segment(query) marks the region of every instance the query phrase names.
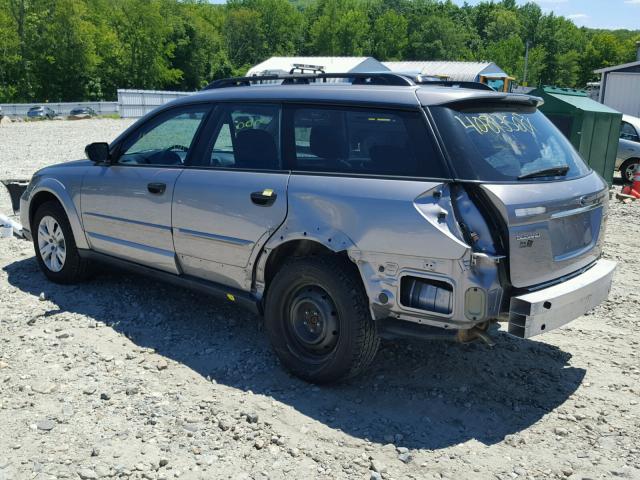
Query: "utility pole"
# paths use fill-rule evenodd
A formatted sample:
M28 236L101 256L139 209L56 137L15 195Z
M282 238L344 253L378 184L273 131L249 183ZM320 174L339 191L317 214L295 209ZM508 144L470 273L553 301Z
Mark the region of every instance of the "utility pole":
M529 50L530 41L528 39L526 42L525 56L524 65L523 82L523 86L528 86L527 82L528 70Z

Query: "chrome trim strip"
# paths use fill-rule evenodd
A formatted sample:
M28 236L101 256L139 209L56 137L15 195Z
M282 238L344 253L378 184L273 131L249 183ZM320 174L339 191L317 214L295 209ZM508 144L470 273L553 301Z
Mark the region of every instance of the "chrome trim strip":
M118 217L92 212L84 212L83 215L89 215L94 217L123 222L137 225L150 227L159 229L167 231L171 231L171 227L169 226L162 225L145 222Z
M133 242L112 237L92 232L86 232L89 237L93 238L114 244L121 245L126 247L133 248L151 253L168 257L174 259L174 252Z
M237 238L218 235L213 234L205 232L195 231L187 229L179 228L174 228L174 232L182 235L207 240L239 246L245 246L253 244L254 242L247 240Z
M555 213L551 215L551 219L560 218L571 216L586 212L603 206L601 205L603 204L598 203L582 207L571 210L565 211Z

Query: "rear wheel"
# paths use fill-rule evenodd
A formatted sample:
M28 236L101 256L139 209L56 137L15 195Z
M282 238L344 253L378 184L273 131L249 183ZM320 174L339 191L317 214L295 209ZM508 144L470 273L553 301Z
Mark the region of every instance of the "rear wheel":
M633 159L628 159L621 165L620 170L621 176L623 181L628 184L632 183L636 166L640 163L640 159L635 158Z
M355 376L367 367L375 356L380 342L368 309L368 301L358 276L343 259L329 256L296 258L283 266L272 281L267 293L265 313L265 324L272 346L284 366L294 374L307 381L321 383L333 382Z
M56 202L46 202L37 209L33 219L33 238L36 256L39 266L47 278L53 282L66 284L79 282L87 277L88 269L88 262L80 257L75 242L69 222L63 208Z

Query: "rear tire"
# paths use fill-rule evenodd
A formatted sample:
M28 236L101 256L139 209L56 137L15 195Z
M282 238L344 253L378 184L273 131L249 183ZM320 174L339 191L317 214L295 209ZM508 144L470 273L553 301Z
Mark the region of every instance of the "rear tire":
M380 343L368 306L368 300L358 275L343 259L330 256L313 256L292 259L279 270L268 289L266 297L265 324L271 343L282 364L296 376L313 383L329 383L353 377L363 371L374 358Z
M54 283L67 284L76 283L86 279L89 272L89 262L80 257L66 213L59 203L51 201L42 204L37 210L33 218L32 229L35 252L38 263L45 276Z
M636 158L632 158L627 160L621 165L619 170L621 174L622 180L625 184L631 184L633 181L633 177L635 166L640 163L640 159Z

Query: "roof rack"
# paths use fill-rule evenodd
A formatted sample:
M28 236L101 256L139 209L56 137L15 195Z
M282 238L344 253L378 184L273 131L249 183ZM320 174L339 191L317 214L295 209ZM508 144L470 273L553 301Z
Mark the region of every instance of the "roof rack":
M306 70L312 73L312 74L325 73L323 66L306 64L295 63L291 65L294 67L289 71L289 74L295 74L297 69L301 73L305 73Z
M351 85L376 85L399 86L413 86L416 84L411 79L403 75L391 72L360 73L353 72L349 73L317 73L309 74L301 73L258 75L243 77L235 77L213 81L202 90L206 90L233 87L248 86L255 84L272 84L276 81L282 80L280 85L293 85L319 83L326 83L330 79L344 79L351 80Z
M322 72L304 73L304 69L321 68L316 66L306 65L297 65L287 74L270 74L228 78L213 81L202 90L206 90L266 84L291 85L299 85L327 83L329 79L342 79L349 80L352 85L371 85L404 86L428 85L494 91L487 85L479 82L442 80L437 77L418 74L391 72L374 72L326 73ZM301 69L302 73L295 73L294 69Z

